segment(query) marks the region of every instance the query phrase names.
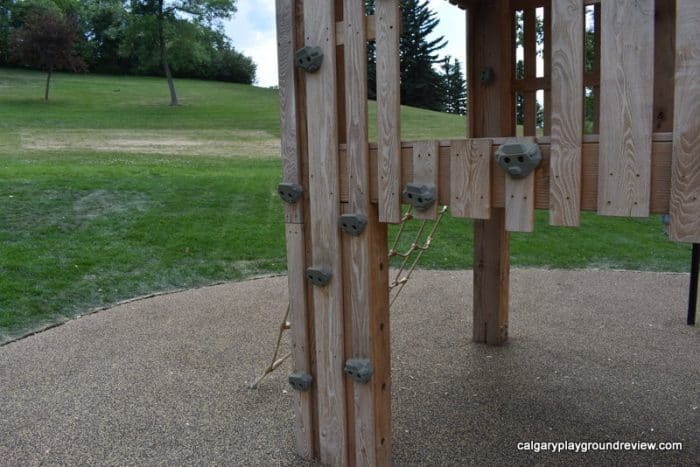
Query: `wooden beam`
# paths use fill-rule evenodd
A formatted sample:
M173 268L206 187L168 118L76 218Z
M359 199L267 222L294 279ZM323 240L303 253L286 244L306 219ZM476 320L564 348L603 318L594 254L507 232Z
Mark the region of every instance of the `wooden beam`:
M511 84L514 64L513 15L509 0L500 0L486 4L482 3L474 9L474 18L470 23L473 27L468 42L473 51L472 56L473 63L470 78L474 84L469 118L472 126L471 136L476 138L507 136L513 136L515 132L514 99ZM509 282L509 235L505 229L505 210L493 209L493 202L489 220L474 220L473 341L497 345L505 342L507 335L508 296ZM495 77L495 82L485 83L479 81L480 70L491 68Z
M306 75L306 91L307 107L315 110L307 115L310 182L309 188L313 266L329 269L333 276L329 284L324 287L314 287L313 293L317 372L315 382L317 390L321 461L328 464L343 465L347 464L347 440L345 402L343 311L343 288L341 246L337 224L340 214L339 167L337 151L328 149L338 147L337 116L335 14L333 2L325 0L304 0L304 22L306 45L322 47L325 61L318 72Z
M654 40L654 0L618 0L602 3L601 60L601 121L600 134L601 156L600 163L598 212L603 215L641 217L649 216L649 198L654 88L650 78L653 74Z
M674 97L675 69L675 37L676 27L675 23L676 13L676 0L656 0L655 31L654 76L654 132L668 132L673 131Z
M509 234L506 230L505 221L505 216L495 213L489 221L475 221L474 235L475 251L474 272L474 286L473 340L477 342L483 342L493 345L498 345L506 342L508 335L508 314L509 262Z
M380 221L388 223L399 223L401 219L401 193L400 176L401 172L400 109L400 66L399 43L401 16L398 0L376 0L376 9L375 14L377 25L376 55L377 107L377 138L379 151L378 170L382 188L380 193L379 210Z
M700 26L700 4L693 0L677 0L676 37L676 76L672 180L670 209L671 221L669 232L671 239L685 242L700 243Z
M650 211L654 214L668 213L671 188L672 133L658 133L653 136L652 150ZM585 135L582 147L581 192L581 211L597 211L598 191L599 143L598 135ZM535 209L548 210L550 205L550 150L551 138L547 137L535 138L541 149L543 160L535 172ZM440 141L439 154L439 204L450 204L451 184L451 173L459 168L452 166L451 156L453 140ZM505 204L505 174L491 158L490 178L491 194L491 208L503 208ZM401 155L403 167L400 183L405 184L413 179L413 142L403 142ZM371 183L371 198L373 203L378 202L378 185L376 169L377 149L376 145L370 143L370 158L372 162ZM341 200L347 203L347 174L343 173L341 177ZM500 145L513 138L490 138L492 142L491 152L495 151ZM345 150L341 146L341 159Z
M305 130L304 121L304 99L298 100L298 94L303 84L302 75L297 75L294 65L294 52L296 48L298 34L303 27L296 19L296 0L276 0L279 74L282 160L284 181L297 184L309 188L304 173L305 154L304 149L306 137L300 129ZM304 222L304 206L308 207L308 195L294 205L285 204L286 242L288 266L289 314L293 347L292 354L295 372L314 373L311 361L313 346L311 331L311 309L308 302L305 277L307 241ZM315 455L315 441L314 400L312 391L295 393L295 444L298 455L306 459L312 459Z
M370 359L375 371L371 381L367 384L358 384L351 381L353 426L354 434L354 451L351 455L351 463L358 465L388 465L391 456L390 391L385 390L390 381L390 352L386 348L390 336L388 313L389 308L387 254L381 255L382 240L386 251L386 226L379 223L377 207L370 201L370 166L368 136L367 83L367 36L364 24L364 3L354 1L344 1L345 47L347 154L345 158L347 168L349 203L346 209L348 213L365 215L368 222L364 232L358 236L347 236L349 255L344 260L349 300L346 307L350 320L351 341L349 357Z
M550 224L558 226L578 226L580 222L581 176L581 161L583 126L583 92L584 10L582 0L554 0L552 7L552 84L550 184Z

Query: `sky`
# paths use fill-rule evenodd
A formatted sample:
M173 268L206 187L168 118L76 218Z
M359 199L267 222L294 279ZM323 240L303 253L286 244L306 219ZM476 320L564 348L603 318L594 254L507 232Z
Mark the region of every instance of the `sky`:
M257 80L256 85L264 87L277 85L278 80L277 75L276 41L275 22L275 0L237 0L237 7L238 11L231 20L226 21L224 25L226 33L236 50L252 58L257 65ZM440 23L435 32L436 36L444 36L449 44L441 51L441 55L450 55L465 63L465 14L460 10L445 0L429 0L430 8L437 13Z

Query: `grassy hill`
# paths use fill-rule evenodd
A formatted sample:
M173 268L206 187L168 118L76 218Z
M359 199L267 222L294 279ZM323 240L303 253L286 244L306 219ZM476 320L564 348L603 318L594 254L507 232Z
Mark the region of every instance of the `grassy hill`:
M50 102L42 101L43 74L0 69L0 342L22 333L124 299L152 292L245 278L258 274L285 270L282 208L274 190L280 178L278 97L274 90L222 83L181 80L176 81L182 107L168 107L166 83L162 79L60 74L53 79ZM624 220L584 215L581 229L554 229L546 226L546 213L539 213L535 235L513 235L512 262L519 266L600 267L680 271L687 269L688 247L666 242L658 219ZM423 262L424 267L470 268L472 229L468 221L448 218ZM462 137L466 123L464 118L404 107L402 111L402 139Z

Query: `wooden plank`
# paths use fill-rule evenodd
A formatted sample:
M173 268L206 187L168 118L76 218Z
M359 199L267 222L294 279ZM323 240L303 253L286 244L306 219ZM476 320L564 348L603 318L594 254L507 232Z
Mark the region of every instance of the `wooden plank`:
M286 224L286 243L288 267L288 281L291 333L293 345L292 350L295 372L312 373L310 358L310 342L311 338L307 324L307 308L305 274L305 241L303 224ZM306 459L312 459L314 454L312 399L312 391L295 391L294 403L295 417L295 439L297 454Z
M294 64L294 53L296 41L295 25L296 21L294 0L276 0L277 35L278 39L279 83L283 177L283 181L304 185L298 127L299 117L304 111L296 103L297 85ZM288 268L289 312L293 347L292 357L294 364L294 371L312 373L311 358L311 337L309 332L308 305L305 285L306 245L303 221L304 201L291 205L285 203L286 241ZM312 392L296 392L294 397L295 421L295 444L297 454L306 459L314 458L314 404Z
M281 127L281 145L283 176L283 182L301 184L301 167L300 154L298 150L298 135L296 109L296 94L294 56L295 51L294 22L294 9L293 0L276 0L276 19L278 43L278 64L279 94ZM285 223L303 223L303 203L289 204L284 202Z
M593 92L594 99L593 112L594 117L593 126L593 134L599 134L600 122L600 86L601 72L600 74L601 56L601 5L598 3L594 5L594 56L593 73L594 77Z
M548 86L544 87L544 124L543 135L551 135L551 84L552 62L552 36L551 29L552 5L551 0L547 0L544 11L544 79L548 82Z
M475 253L474 266L473 341L478 342L484 342L493 345L499 345L507 341L508 332L509 246L509 234L506 230L505 221L505 210L497 209L492 212L491 220L485 221L475 221L474 234Z
M672 186L670 206L671 223L669 231L670 239L678 241L700 243L700 26L700 4L693 0L677 0L676 37L676 76L672 178Z
M471 137L488 137L511 136L515 134L514 99L511 83L515 58L513 16L509 0L501 0L487 4L483 1L475 11L471 41L474 53L471 78L475 83L472 109L469 119L473 120ZM505 228L505 211L501 209L492 209L490 220L474 220L474 269L473 292L473 338L475 342L484 342L494 345L505 343L507 337L509 278L509 235ZM478 69L493 68L497 81L488 86L478 82Z
M354 426L354 451L351 455L351 463L358 465L382 465L379 461L388 463L390 457L391 435L386 420L390 420L390 404L386 404L386 394L381 385L390 380L390 352L378 353L374 341L381 342L389 335L388 325L377 328L376 319L387 324L388 320L384 315L388 310L388 288L379 276L382 272L386 276L389 270L378 271L375 255L381 244L378 240L384 233L384 244L386 249L386 228L379 223L377 208L370 203L370 177L367 106L367 38L364 25L364 3L347 0L344 4L347 144L347 163L349 204L347 208L348 212L367 216L368 224L363 235L347 238L349 255L344 260L349 281L347 311L350 319L351 339L349 356L356 358L369 358L376 368L372 381L367 384L357 384L348 379L353 396L351 403Z
M535 174L534 172L523 178L514 178L510 176L505 176L505 223L506 229L510 232L532 232L534 228ZM518 140L522 142L535 143L534 137L526 137Z
M536 41L536 13L534 8L529 8L524 11L524 73L525 79L537 79L536 72L536 54L537 50ZM524 136L536 136L536 130L537 113L536 108L536 88L523 92L523 114L524 118L523 133Z
M401 172L400 109L400 76L399 43L401 17L398 0L376 0L375 16L377 33L376 46L377 101L377 138L379 155L378 162L378 170L381 189L380 193L379 210L380 221L388 223L399 223L401 219L401 195L400 176Z
M376 24L374 15L368 15L364 17L365 27L365 34L368 41L374 41L376 37ZM347 42L345 36L347 27L344 21L338 21L336 24L336 45L343 45Z
M491 206L490 179L491 139L472 139L470 140L455 140L451 142L450 149L450 197L449 204L451 214L455 217L465 217L477 219L489 219Z
M671 185L672 133L667 133L654 134L652 143L651 214L668 214ZM599 150L598 135L585 135L582 150L581 190L581 211L596 211L598 196L598 156ZM536 139L542 152L543 161L535 172L535 209L549 209L550 177L550 137L541 137ZM441 141L439 151L439 204L450 204L451 198L451 141ZM491 208L504 208L505 175L492 159L491 176ZM413 179L412 159L413 155L413 142L403 142L401 155L403 168L401 177L402 185ZM378 187L376 169L377 150L376 145L370 144L371 173L371 203L378 203ZM341 201L347 203L347 173L342 173L341 178ZM492 138L492 152L510 138ZM341 160L344 155L345 148L341 148Z
M306 76L307 108L316 109L307 115L310 183L309 190L313 266L330 268L334 276L326 287L314 287L313 293L317 372L314 378L317 390L320 455L321 462L336 465L345 465L347 461L347 443L344 376L343 372L344 356L341 244L337 224L340 212L339 173L337 151L329 152L329 148L338 148L337 118L335 20L334 4L325 0L304 0L304 21L306 45L323 47L324 62L320 70Z
M654 44L654 0L618 0L602 3L601 97L600 160L598 212L603 215L639 217L649 216L649 203L651 148L653 120L653 66Z
M552 85L550 183L550 224L557 226L579 226L580 219L581 173L581 160L583 125L583 54L584 8L582 0L553 0L552 9Z
M654 132L669 132L673 130L675 63L675 24L676 0L656 0L654 71Z
M438 172L439 142L435 140L429 141L421 141L413 143L413 182L419 184L434 185L438 191L439 183ZM428 210L414 210L413 215L415 219L422 219L433 220L437 218L437 200Z

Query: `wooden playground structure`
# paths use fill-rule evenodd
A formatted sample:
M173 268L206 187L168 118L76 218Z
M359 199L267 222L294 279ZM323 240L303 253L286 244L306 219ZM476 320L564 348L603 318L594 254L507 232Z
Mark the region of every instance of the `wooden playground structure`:
M581 210L609 216L641 217L670 213L670 240L700 244L700 1L691 0L448 0L466 14L469 125L462 140L401 141L399 40L401 27L400 0L376 0L375 15L367 16L363 0L276 0L284 181L278 190L284 199L294 371L289 380L295 390L295 437L298 454L331 465L389 465L391 461L391 376L387 224L400 222L402 202L414 205L417 218L436 219L438 204L449 205L452 216L474 219L473 341L496 345L504 343L508 337L509 233L534 231L534 209L549 210L551 226L578 227ZM377 142L368 141L367 42L376 41L377 105ZM595 60L587 67L584 60L586 11L593 11ZM516 17L523 20L523 73L516 73ZM539 73L535 25L539 13L544 21L543 72ZM592 93L595 107L591 133L584 133L584 92ZM523 102L523 136L516 138L516 98ZM537 131L537 92L544 96L543 128Z

